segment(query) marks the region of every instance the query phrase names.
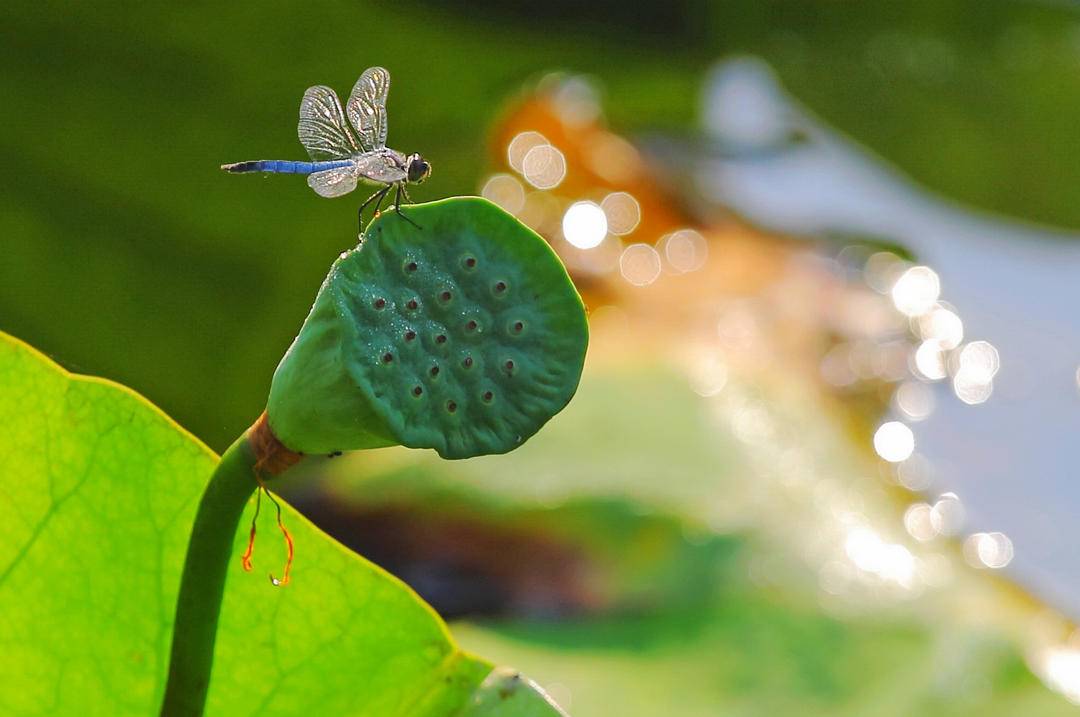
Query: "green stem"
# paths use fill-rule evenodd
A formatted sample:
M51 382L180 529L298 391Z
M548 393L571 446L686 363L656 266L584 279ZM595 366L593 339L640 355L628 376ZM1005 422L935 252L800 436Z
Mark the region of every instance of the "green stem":
M235 534L246 503L257 486L253 470L256 458L246 433L232 444L222 456L201 499L188 546L177 605L168 677L161 713L163 717L195 717L202 715L210 679L218 621L229 562L232 556Z

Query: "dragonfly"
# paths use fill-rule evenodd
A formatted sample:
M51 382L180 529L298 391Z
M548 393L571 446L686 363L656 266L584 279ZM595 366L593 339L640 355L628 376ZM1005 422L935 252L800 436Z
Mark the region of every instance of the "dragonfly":
M257 160L222 165L221 169L231 173L263 172L307 175L307 184L320 196L334 198L350 193L361 183L379 187L358 209L358 221L363 235L363 211L375 201L375 217L380 213L382 202L392 189L396 189L394 208L400 216L416 226L401 210L401 198L410 203L407 184L420 184L431 175L431 165L417 153L407 155L386 147L388 129L386 103L390 82L389 72L381 67L370 67L363 72L354 86L344 109L334 89L322 85L312 86L305 91L299 110L298 137L310 157L310 162L279 160Z

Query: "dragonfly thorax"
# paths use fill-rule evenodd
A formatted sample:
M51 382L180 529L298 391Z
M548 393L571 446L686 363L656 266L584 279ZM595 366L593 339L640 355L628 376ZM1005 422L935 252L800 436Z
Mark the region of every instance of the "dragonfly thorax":
M431 165L426 161L417 153L413 153L407 157L406 164L407 179L409 183L420 184L429 177L431 173Z

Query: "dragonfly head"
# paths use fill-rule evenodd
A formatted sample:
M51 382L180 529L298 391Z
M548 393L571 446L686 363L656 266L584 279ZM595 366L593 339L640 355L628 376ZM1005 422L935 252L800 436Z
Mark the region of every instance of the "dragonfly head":
M429 177L431 173L431 165L421 157L418 153L414 153L407 158L407 173L408 183L420 184Z

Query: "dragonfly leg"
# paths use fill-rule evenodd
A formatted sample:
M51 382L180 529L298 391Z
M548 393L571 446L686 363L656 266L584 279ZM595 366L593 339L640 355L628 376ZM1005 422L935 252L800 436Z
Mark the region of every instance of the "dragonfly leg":
M418 229L422 228L402 212L401 202L402 194L404 190L403 182L396 185L397 189L395 198L394 207L397 214Z
M383 189L377 191L370 196L363 202L358 211L358 219L359 231L361 235L363 234L364 226L362 215L364 210L374 201L378 198L380 205L383 197L388 193L390 187L389 185ZM376 207L376 216L378 213L378 207Z
M381 207L382 203L389 192L392 189L393 185L387 185L384 189L379 191L379 198L375 209L374 216L377 217L381 214Z

